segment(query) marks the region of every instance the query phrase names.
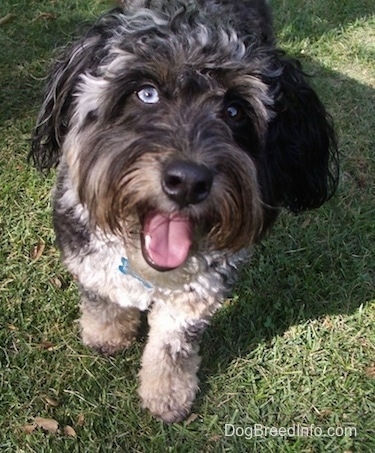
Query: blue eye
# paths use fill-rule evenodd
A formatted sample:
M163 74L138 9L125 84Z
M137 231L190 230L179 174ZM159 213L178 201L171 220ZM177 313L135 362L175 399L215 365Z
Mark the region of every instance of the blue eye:
M159 94L156 88L150 85L148 85L136 92L136 93L138 97L143 103L150 104L155 104L159 102Z

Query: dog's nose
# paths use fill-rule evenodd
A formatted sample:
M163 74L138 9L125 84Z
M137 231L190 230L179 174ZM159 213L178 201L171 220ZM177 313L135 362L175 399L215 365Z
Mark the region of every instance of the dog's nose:
M169 198L176 202L182 207L193 204L198 204L206 199L210 192L213 180L212 172L204 165L199 164L187 161L177 160L167 164L164 170L162 180L162 187L164 191Z

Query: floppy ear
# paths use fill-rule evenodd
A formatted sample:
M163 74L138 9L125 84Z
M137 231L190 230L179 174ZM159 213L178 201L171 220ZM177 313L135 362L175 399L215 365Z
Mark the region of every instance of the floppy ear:
M282 56L277 60L282 74L277 78L277 86L275 90L275 107L276 115L269 125L269 129L266 146L266 170L272 179L273 197L278 205L285 207L293 212L297 212L318 207L332 196L338 183L338 156L336 140L331 117L329 116L314 90L310 86L306 76L303 72L298 61Z
M57 60L51 70L45 91L43 104L37 120L37 123L33 131L31 150L29 154L29 158L36 166L40 170L50 169L58 164L60 157L61 146L67 131L71 117L73 108L73 93L79 77L85 70L90 67L90 58L92 54L87 47L81 43L77 43L66 50L60 59Z
M52 67L44 95L44 101L32 137L32 144L29 159L41 170L50 169L59 163L62 143L67 132L74 108L74 94L82 74L88 73L94 73L104 56L105 40L110 39L110 34L106 33L107 22L116 21L116 15L108 15L103 17L82 39L69 46Z

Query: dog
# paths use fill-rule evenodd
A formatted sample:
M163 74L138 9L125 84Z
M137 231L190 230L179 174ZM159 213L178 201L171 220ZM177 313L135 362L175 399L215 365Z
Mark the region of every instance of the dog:
M253 247L270 229L283 208L295 213L319 207L334 194L338 178L338 154L333 122L296 59L290 57L277 47L269 4L262 0L129 0L101 17L83 37L67 47L53 66L40 113L33 134L30 158L41 171L58 166L57 180L53 192L53 220L57 243L65 266L77 279L81 300L80 328L83 343L102 353L112 355L128 347L136 337L142 311L148 311L149 331L139 374L139 394L144 408L166 423L180 422L189 414L198 389L199 347L202 334L232 288L243 265L249 260Z

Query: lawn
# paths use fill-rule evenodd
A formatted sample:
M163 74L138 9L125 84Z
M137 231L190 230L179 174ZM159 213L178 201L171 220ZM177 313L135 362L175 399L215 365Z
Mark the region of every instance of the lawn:
M109 7L109 0L2 0L0 6L0 393L0 452L267 452L375 452L375 132L375 17L373 0L272 0L280 46L301 59L307 71L314 76L314 85L335 119L341 154L341 173L338 193L323 208L297 216L283 214L273 232L257 249L251 267L246 268L233 294L214 319L202 342L201 390L187 422L166 426L142 410L136 393L138 369L145 338L116 358L102 358L80 344L77 325L78 297L76 286L59 262L50 220L50 191L55 174L43 177L26 163L32 129L40 105L45 76L55 48L70 41L74 33ZM58 426L35 427L36 416L58 422Z

